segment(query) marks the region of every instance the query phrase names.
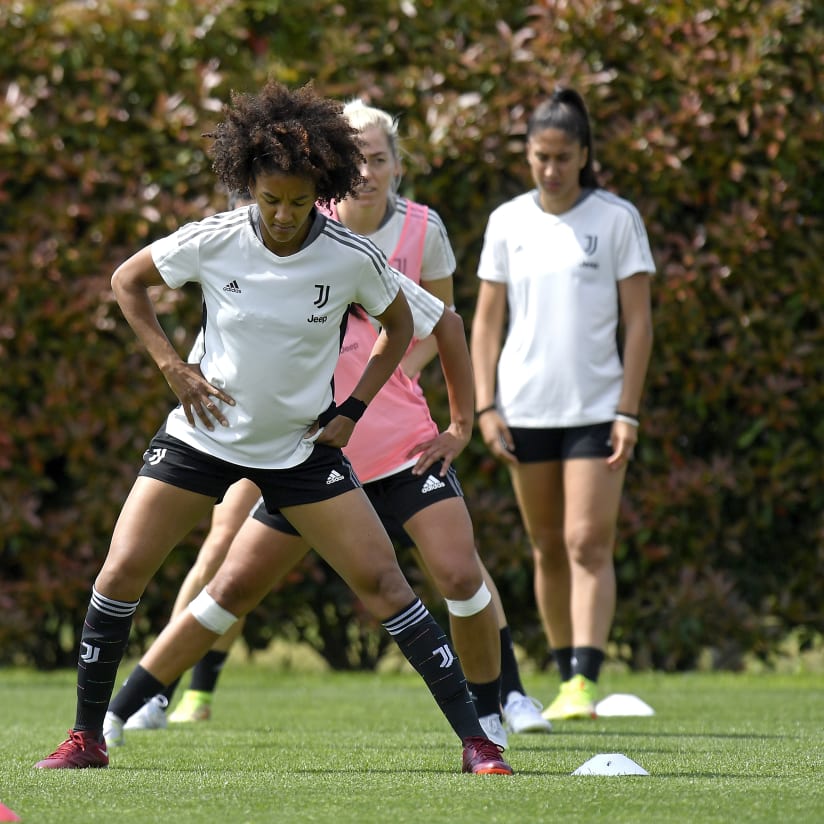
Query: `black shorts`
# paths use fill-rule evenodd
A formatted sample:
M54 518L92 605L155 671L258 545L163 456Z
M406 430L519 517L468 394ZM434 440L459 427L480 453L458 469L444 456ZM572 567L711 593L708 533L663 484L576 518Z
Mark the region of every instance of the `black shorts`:
M592 458L607 457L613 453L610 442L612 426L611 422L574 427L540 429L509 427L515 446L514 453L520 463L528 463L565 460L579 458Z
M312 503L328 499L361 486L350 464L340 449L316 443L310 457L297 466L285 469L261 469L242 466L221 460L191 447L160 429L144 454L144 464L138 475L156 479L187 490L213 497L220 501L230 485L243 478L249 479L260 488L266 507L272 511L285 507Z
M426 475L420 476L412 474L411 467L387 477L366 483L363 488L391 538L402 548L413 547L414 543L404 529L403 524L420 511L437 502L448 499L464 497L455 468L451 466L444 477L439 475L443 462L437 461L431 466ZM299 533L280 512L268 513L262 504L253 511L253 517L265 525L294 536Z

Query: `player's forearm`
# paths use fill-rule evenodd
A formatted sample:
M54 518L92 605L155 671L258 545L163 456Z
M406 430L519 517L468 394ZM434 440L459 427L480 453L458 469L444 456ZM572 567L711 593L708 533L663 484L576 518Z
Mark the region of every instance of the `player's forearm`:
M153 303L148 292L150 286L162 281L150 258L148 250L142 250L117 268L111 279L111 287L123 315L138 338L157 365L162 371L170 365L181 360L159 323Z
M351 395L367 404L373 399L399 365L403 352L398 352L395 346L389 346L385 349L376 344L360 378L352 391ZM383 337L379 336L379 343Z
M381 322L382 330L375 343L366 366L351 395L368 404L371 401L399 365L409 345L414 329L412 316L402 291L397 296L388 309L377 319Z
M470 347L475 386L475 401L478 409L484 409L494 404L495 400L497 366L501 350L501 341L506 308L506 296L505 287L501 284L494 284L484 281L480 286L475 314L472 325Z
M478 326L473 326L471 342L471 354L474 377L475 393L475 402L479 408L484 408L494 404L495 400L497 364L500 353L500 346L496 339Z
M652 349L653 335L651 324L638 321L628 326L625 337L623 358L624 366L624 373L620 398L618 404L618 409L634 415L638 414Z
M466 341L464 325L460 316L453 311L447 309L436 326L435 331L441 363L447 389L452 427L458 432L470 435L472 427L474 411L474 386L472 365Z

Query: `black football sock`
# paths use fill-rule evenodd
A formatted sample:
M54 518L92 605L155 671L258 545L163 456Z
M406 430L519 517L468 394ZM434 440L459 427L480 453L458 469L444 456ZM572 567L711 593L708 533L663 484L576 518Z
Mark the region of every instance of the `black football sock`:
M559 671L560 677L562 682L569 681L573 674L572 661L572 655L573 651L572 647L551 649L552 657Z
M514 691L525 695L526 693L520 678L520 674L509 627L505 626L500 631L501 665L501 695L504 703L510 692Z
M228 656L228 652L210 651L198 661L193 670L189 689L204 692L213 692L223 667Z
M167 708L172 702L172 700L177 687L181 679L178 676L172 683L162 690L162 694L166 697L167 701ZM164 708L164 712L167 710Z
M407 607L382 623L409 662L423 678L441 710L460 739L476 736L485 737L459 661L450 646L446 635L420 600L416 599Z
M138 711L149 701L164 690L164 685L147 671L138 664L129 676L123 686L111 702L108 709L122 720L125 721Z
M92 594L81 636L78 665L76 719L73 729L93 732L101 736L105 715L114 686L117 670L124 654L130 631L133 616L139 601L124 602L104 597L93 588Z
M574 647L572 657L572 670L574 675L580 674L592 681L597 683L600 672L601 666L605 658L605 653L600 649L593 647L583 646L585 647Z
M472 682L468 682L468 686L471 694L474 700L478 717L484 717L493 714L501 714L501 694L500 677L490 682L484 683Z

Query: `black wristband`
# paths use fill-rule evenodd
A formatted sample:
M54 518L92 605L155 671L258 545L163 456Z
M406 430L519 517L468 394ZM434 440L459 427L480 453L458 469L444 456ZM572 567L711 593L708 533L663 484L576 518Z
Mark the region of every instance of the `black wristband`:
M361 400L351 396L338 406L333 403L322 413L318 417L318 425L322 427L326 426L331 420L340 415L344 416L355 422L359 420L366 410L367 404Z
M491 404L475 412L477 418L490 411L496 410L496 404Z

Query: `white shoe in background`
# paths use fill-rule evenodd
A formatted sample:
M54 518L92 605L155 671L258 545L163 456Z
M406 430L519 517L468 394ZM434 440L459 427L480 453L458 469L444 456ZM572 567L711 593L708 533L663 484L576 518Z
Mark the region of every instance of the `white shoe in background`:
M165 710L168 705L168 700L163 694L158 694L149 701L145 703L143 707L129 718L124 725L124 729L135 730L158 729L166 729L168 721L166 715Z
M509 732L516 734L521 733L541 732L548 733L552 731L552 723L541 715L542 706L540 702L533 698L512 690L508 695L502 713L505 725Z

